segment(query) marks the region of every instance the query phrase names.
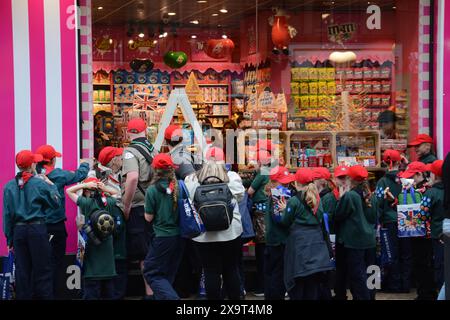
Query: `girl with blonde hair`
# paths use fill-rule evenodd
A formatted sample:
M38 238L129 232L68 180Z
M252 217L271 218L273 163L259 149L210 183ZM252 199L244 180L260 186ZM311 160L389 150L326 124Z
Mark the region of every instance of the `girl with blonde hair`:
M310 169L302 168L295 173L295 184L298 192L296 196L291 198L287 203L280 201L280 207L283 211L281 223L290 228L290 232L286 242L284 268L284 281L291 300L318 300L320 296L320 288L323 277L323 273L333 269L329 250L322 231L323 213L319 193L316 186L313 181L313 173Z
M205 276L205 284L207 299L212 300L219 300L224 298L221 296L222 280L228 299L233 300L240 300L240 281L238 265L241 246L241 235L243 231L238 203L243 198L245 190L240 177L237 173L230 171L227 172L224 160L223 151L218 148L211 148L206 155L207 162L200 171L186 177L185 182L190 197L193 201L196 190L200 185L218 183L226 183L233 195L232 204L234 206L232 222L228 229L220 231L208 231L193 239L198 249Z

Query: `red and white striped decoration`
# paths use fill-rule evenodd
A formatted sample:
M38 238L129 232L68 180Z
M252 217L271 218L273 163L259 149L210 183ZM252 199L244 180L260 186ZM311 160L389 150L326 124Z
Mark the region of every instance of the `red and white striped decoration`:
M92 54L92 17L91 12L92 4L92 0L80 0L80 29L81 79L81 89L82 111L81 117L82 121L82 158L92 158L93 156L94 145L93 128L93 76L92 63L93 59Z
M0 99L1 103L0 134L2 138L0 164L0 184L2 188L6 182L14 177L16 171L15 162L15 154L22 149L34 149L43 144L50 144L63 153L63 158L57 160L57 165L65 169L72 170L77 167L79 158L78 83L77 17L76 0L1 0L0 5L0 60L2 64L2 75L0 79ZM76 206L67 202L67 211L68 217L67 226L69 230L75 230L75 222ZM72 252L75 248L76 232L70 232L68 248ZM0 255L4 255L7 250L2 232L0 238ZM3 189L0 195L2 203Z
M430 0L420 0L419 9L419 88L419 126L418 124L419 133L423 133L430 134L430 122L429 113L432 106L430 102L430 72L432 71L432 67L430 64L431 42L431 20L432 8L430 4Z

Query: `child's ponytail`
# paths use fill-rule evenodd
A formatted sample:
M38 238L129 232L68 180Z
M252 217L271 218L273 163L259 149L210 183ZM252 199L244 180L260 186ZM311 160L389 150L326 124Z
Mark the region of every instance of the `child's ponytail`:
M171 167L168 178L169 182L169 188L173 189L172 194L173 206L175 213L177 208L178 202L178 190L179 188L178 181L176 178L175 170L172 168Z
M151 180L151 185L155 185L160 192L170 194L172 198L174 211L176 211L178 202L178 189L179 191L178 181L176 178L175 170L172 168L168 169L155 169L152 181ZM170 191L162 187L159 181L162 179L167 179L169 184L168 188Z

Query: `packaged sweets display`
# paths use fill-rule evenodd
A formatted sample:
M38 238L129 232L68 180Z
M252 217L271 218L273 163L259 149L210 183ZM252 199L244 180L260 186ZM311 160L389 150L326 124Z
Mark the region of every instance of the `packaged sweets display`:
M327 82L323 81L319 82L318 83L318 94L323 95L329 94L328 93L328 89Z
M309 85L309 94L313 95L317 95L318 93L318 82L310 82Z
M341 106L339 97L346 91L350 94L352 107L363 108L364 118L369 120L360 126L368 129L372 129L377 126L377 117L380 109L385 109L393 103L392 89L393 85L391 78L392 69L384 63L367 60L359 63L354 63L352 67L329 68L325 67L310 67L311 62L320 65L313 61L306 63L304 67L294 67L290 70L292 75L291 90L294 106L302 118L302 129L315 131L322 130L334 130L340 126L333 123L338 120L335 110L336 106Z
M309 94L309 83L307 82L301 82L300 85L299 90L300 88L299 92L301 95L305 95Z

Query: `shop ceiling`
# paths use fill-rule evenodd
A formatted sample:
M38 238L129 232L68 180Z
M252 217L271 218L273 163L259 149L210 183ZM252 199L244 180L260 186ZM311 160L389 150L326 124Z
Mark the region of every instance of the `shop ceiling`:
M157 24L161 22L186 26L205 28L221 27L232 28L238 28L242 17L256 13L256 0L130 0L93 0L93 25L123 25L131 23L150 23ZM366 10L369 4L377 4L384 10L390 10L395 9L395 0L364 1L360 0L288 0L258 0L258 9L265 10L280 7L285 9L290 13L303 10L319 10L327 12L339 12L353 10Z

